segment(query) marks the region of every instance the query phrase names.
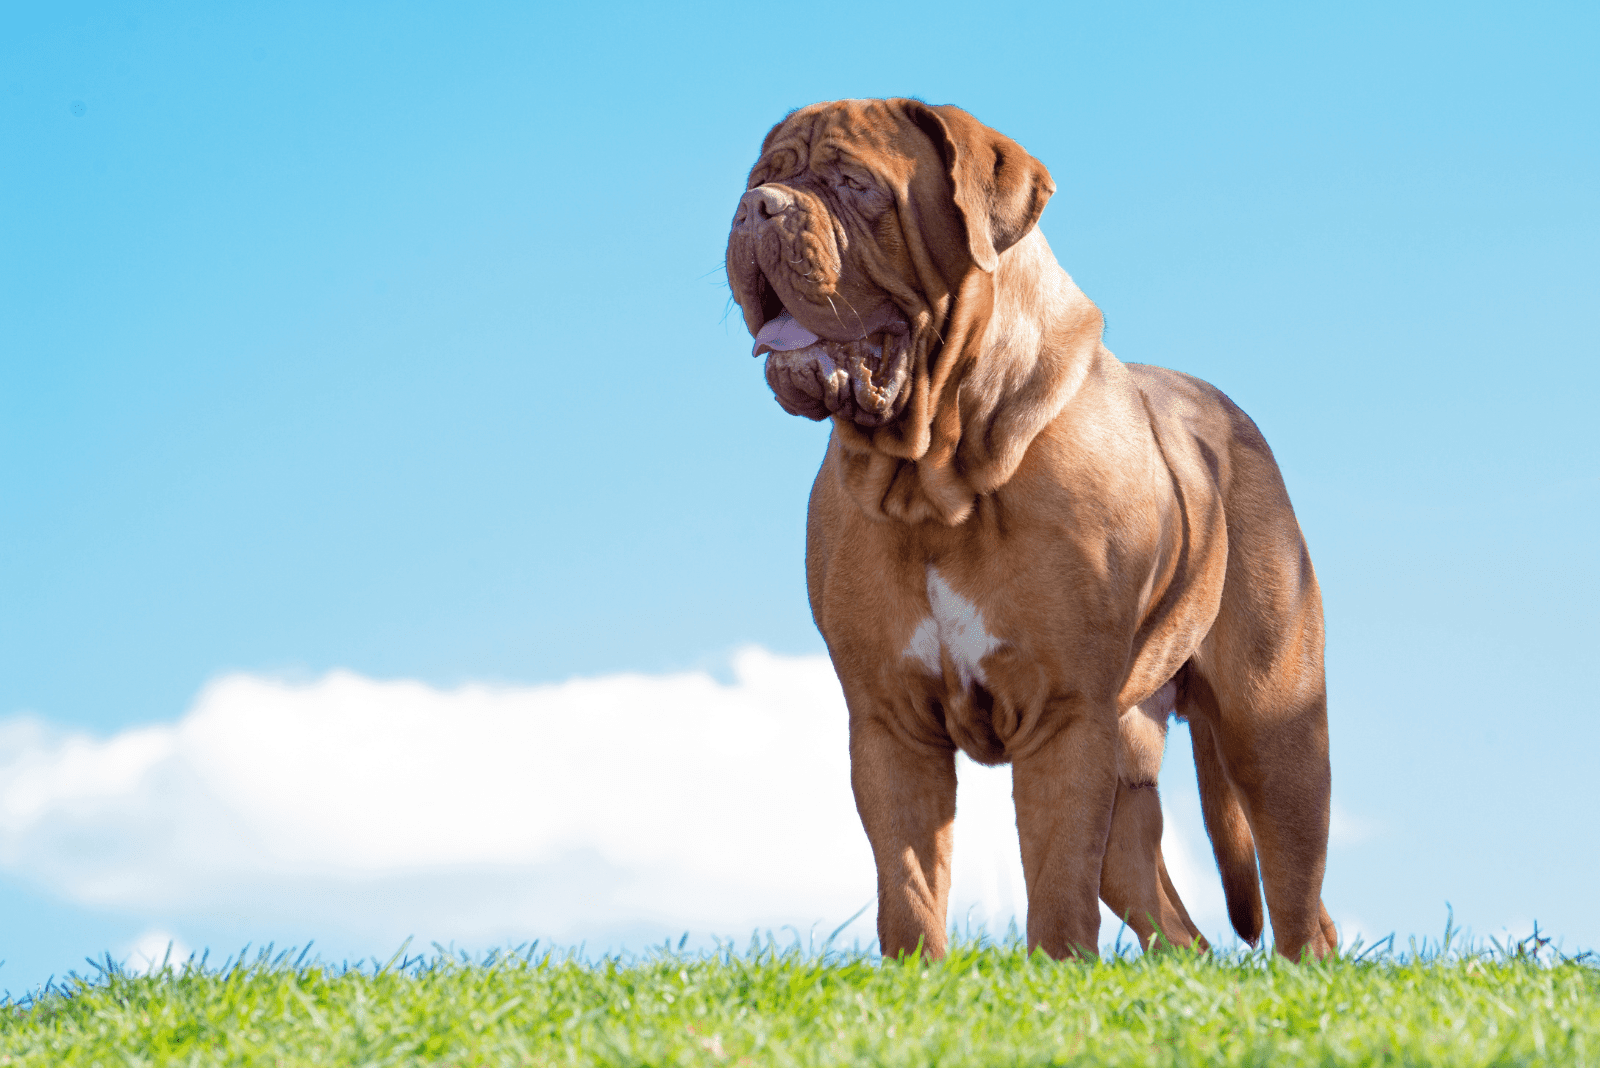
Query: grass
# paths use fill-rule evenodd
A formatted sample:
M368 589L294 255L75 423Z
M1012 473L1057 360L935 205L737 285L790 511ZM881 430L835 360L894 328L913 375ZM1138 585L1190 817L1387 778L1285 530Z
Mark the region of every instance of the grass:
M885 961L859 953L809 954L757 942L747 951L687 956L664 950L639 959L585 962L570 955L529 951L470 960L442 954L355 969L262 954L209 969L193 961L146 977L108 965L0 1008L0 1065L666 1065L670 1064L1049 1065L1600 1065L1600 967L1523 944L1466 952L1444 945L1295 966L1260 955L1116 957L1094 965L1029 958L1019 945L965 942L934 966Z

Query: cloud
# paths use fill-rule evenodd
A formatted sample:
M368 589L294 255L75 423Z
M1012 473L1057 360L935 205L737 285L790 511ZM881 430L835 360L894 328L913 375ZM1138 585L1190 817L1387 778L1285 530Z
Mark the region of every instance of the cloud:
M0 722L0 868L82 905L131 913L157 923L246 918L397 939L410 934L459 942L509 938L640 946L684 931L731 936L787 925L823 934L874 900L874 866L854 808L849 779L845 707L831 667L824 658L785 658L752 648L737 654L731 684L702 673L611 676L536 687L465 686L447 691L410 681L377 681L339 670L307 684L236 673L209 684L180 721L95 738L22 717ZM1009 769L983 769L962 758L952 920L998 933L1025 916L1025 894L1011 808ZM1185 896L1200 883L1191 854L1174 830L1164 847ZM874 912L870 906L844 937L871 942Z
M1342 807L1336 798L1330 806L1329 842L1332 847L1361 845L1378 836L1379 828L1374 822L1354 815Z
M1168 799L1172 791L1168 790L1163 793L1164 820L1161 850L1170 877L1191 918L1210 941L1225 945L1234 938L1227 916L1226 904L1196 803L1188 806L1176 806ZM1176 756L1181 760L1185 755L1181 750Z
M143 932L126 947L122 955L126 967L131 970L148 974L159 970L164 966L180 967L191 957L192 951L179 939L162 929L152 928Z

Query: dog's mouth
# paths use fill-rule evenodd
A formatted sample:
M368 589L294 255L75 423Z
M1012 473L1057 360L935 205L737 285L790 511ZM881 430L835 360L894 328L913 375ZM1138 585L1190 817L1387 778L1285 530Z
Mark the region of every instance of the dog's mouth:
M753 355L767 354L766 377L781 406L790 413L820 420L837 414L865 427L879 427L895 419L905 404L909 374L910 327L904 315L891 301L861 322L862 336L842 341L821 338L792 315L763 276L760 287L764 324L755 337Z
M781 316L789 314L780 296L763 271L756 270L754 279L761 309L763 323L769 323ZM761 354L758 348L754 355Z

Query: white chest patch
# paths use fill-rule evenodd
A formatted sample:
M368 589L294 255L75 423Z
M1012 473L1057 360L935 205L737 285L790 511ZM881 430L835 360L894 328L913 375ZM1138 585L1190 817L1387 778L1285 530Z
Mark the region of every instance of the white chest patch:
M1003 643L986 631L981 613L975 604L957 594L932 566L927 571L927 593L932 615L918 625L903 655L921 663L930 674L941 674L941 654L948 655L956 668L963 689L975 682L986 683L981 661Z

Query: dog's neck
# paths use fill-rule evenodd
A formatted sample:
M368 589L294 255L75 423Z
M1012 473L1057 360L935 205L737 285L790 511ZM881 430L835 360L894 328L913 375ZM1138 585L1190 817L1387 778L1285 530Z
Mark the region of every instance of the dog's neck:
M913 459L890 452L853 427L835 420L844 487L870 517L908 523L935 521L954 526L966 520L980 495L995 491L1012 477L1036 436L1055 419L1081 385L1101 348L1103 317L1056 260L1037 227L1002 255L992 276L976 272L963 283L961 300L987 305L987 322L976 323L963 353L941 352L939 360L960 360L964 365L931 402L932 409L926 449Z

